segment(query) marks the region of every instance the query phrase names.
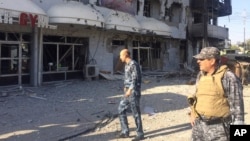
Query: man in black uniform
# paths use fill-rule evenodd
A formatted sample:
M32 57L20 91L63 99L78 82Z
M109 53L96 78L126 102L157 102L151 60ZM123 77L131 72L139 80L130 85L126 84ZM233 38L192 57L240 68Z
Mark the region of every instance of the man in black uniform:
M120 138L125 138L129 137L129 131L127 117L126 112L130 110L131 110L135 121L137 136L131 141L138 141L144 138L144 134L142 126L141 115L140 107L141 87L141 71L139 66L137 62L131 59L129 50L127 49L122 49L120 53L120 59L124 64L125 62L125 66L124 87L124 93L125 93L121 101L120 102L118 109L120 122L121 124L121 132L119 135Z

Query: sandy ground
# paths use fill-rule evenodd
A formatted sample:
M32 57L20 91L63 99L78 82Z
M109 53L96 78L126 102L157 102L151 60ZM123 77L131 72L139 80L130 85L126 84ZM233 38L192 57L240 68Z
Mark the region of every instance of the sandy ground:
M1 88L1 91L9 91L1 94L0 101L0 140L13 141L61 141L65 140L70 141L130 141L135 135L135 125L131 114L128 114L130 130L130 138L124 139L117 139L115 136L120 132L120 124L117 115L117 109L122 93L122 80L107 80L101 79L90 81L81 81L77 80L64 82L50 83L38 88L28 87L17 88L11 87L5 88ZM186 85L190 77L173 77L169 78L161 77L144 77L143 79L141 105L143 124L146 141L188 141L191 133L191 128L187 114L187 107L186 96L194 92L194 85ZM250 116L249 112L250 100L250 86L244 86L245 118L246 124L250 124Z

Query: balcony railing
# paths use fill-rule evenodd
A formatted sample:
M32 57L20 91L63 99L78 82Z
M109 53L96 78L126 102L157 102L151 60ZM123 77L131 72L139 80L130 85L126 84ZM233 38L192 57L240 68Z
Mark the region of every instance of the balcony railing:
M212 38L224 39L228 39L229 35L228 30L228 28L212 25L208 24L207 27L207 37ZM193 37L202 37L204 36L203 23L199 23L197 24L193 24L191 29L191 33Z

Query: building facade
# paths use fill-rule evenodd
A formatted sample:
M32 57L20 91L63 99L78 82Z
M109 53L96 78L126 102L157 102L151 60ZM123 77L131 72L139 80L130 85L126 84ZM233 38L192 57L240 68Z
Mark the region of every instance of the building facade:
M229 30L228 28L223 26L219 26L219 25L218 21L219 17L228 16L232 14L232 11L231 0L191 0L190 3L190 15L191 15L188 22L188 36L187 34L188 48L195 54L196 54L205 46L214 46L220 48L218 49L223 49L228 47L228 42L230 42L229 35ZM189 62L191 61L190 59Z
M43 82L67 80L72 79L82 79L88 77L95 77L100 72L113 74L122 69L119 60L119 52L124 48L128 48L132 53L132 57L140 63L143 71L151 71L155 70L166 71L178 71L184 63L190 64L193 54L196 54L203 45L200 44L204 35L196 36L199 29L195 22L197 17L196 10L193 10L195 1L189 0L82 0L19 0L18 2L14 0L3 0L4 5L0 7L2 18L0 29L0 67L0 86L11 85L19 85L28 84L34 86L40 86ZM214 40L220 39L220 41L228 38L228 32L222 38L217 35ZM23 3L29 3L20 9ZM219 28L215 24L212 28Z

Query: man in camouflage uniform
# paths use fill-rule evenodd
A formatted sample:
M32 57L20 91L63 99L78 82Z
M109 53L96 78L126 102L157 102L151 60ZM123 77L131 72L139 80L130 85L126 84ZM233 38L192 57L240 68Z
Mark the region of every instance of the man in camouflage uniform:
M188 97L188 101L190 105L191 112L189 114L192 127L192 141L229 141L230 136L229 134L230 128L230 124L244 124L244 113L243 92L243 87L238 77L228 69L226 65L220 65L220 54L219 50L215 47L206 47L201 50L200 54L195 55L194 58L196 58L199 65L200 71L197 76L196 85L196 91L194 95Z
M125 68L124 89L124 93L125 93L121 101L120 102L118 109L120 122L121 124L121 133L117 136L120 138L125 138L129 137L129 131L127 117L126 112L131 111L135 120L137 136L131 141L138 141L144 138L144 134L142 126L141 115L140 107L141 87L141 71L139 66L138 63L131 59L129 50L127 49L122 49L120 53L120 59L124 64L125 62Z

